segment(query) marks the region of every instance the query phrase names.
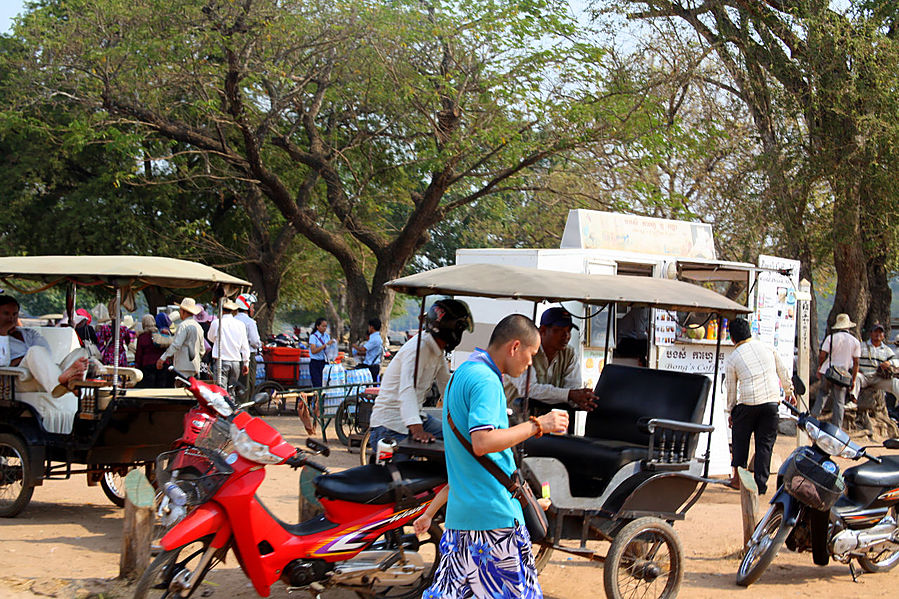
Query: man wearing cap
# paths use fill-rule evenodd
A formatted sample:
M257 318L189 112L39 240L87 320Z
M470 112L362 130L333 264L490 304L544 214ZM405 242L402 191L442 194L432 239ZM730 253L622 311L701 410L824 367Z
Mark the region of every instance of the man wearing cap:
M249 371L249 359L250 351L246 328L244 324L235 318L239 306L233 300L226 300L223 304L223 316L221 320L216 319L211 324L206 338L213 344L212 355L214 360L221 358L221 376L217 383L222 386L233 387L241 374L246 375Z
M179 305L179 312L181 323L178 327L171 344L156 362L156 369L162 369L167 359L172 358L174 369L185 375L196 377L200 369L201 358L205 351L203 340L203 331L200 325L194 318L202 309L193 298L185 297Z
M831 422L838 427L842 427L847 391L855 388L861 352L860 342L850 331L855 325L846 313L840 313L837 317L829 335L822 342L819 352L819 366L818 370L822 383L811 411L812 415L816 417L822 412L824 405L824 397L828 392L832 400L832 411ZM840 367L851 373L851 380L848 388L833 384L824 377L825 373L830 366Z
M899 379L893 378L893 369L896 365L894 352L884 343L885 329L880 323L875 323L871 329L869 339L862 348L859 363L859 369L856 388L853 394L857 399L862 390L869 388L879 389L891 394L899 400Z
M584 410L593 410L596 398L591 389L583 388L576 352L569 344L572 328L576 328L568 311L560 307L552 307L543 312L540 321L539 331L542 345L533 359L532 367L517 377L504 376L504 388L508 402L524 397L526 390L530 400L538 400L530 404L540 412L545 412L554 407ZM527 376L530 376L530 384L526 385Z

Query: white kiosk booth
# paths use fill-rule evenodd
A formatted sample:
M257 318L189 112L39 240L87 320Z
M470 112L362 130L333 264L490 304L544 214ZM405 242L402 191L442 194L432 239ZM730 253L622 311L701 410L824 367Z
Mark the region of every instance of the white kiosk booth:
M784 364L792 369L798 310L799 261L760 255L757 264L717 260L711 225L585 210L570 211L560 249L463 249L456 252L456 264L489 263L566 272L597 274L618 274L677 279L711 288L754 310L751 316L753 335L776 349ZM630 312L630 306L618 305L612 315L612 330L608 313L577 302L566 302L564 307L581 321L570 339L580 356L583 385L593 388L606 361L703 374L713 377L717 334L723 334L720 361L724 360L733 347L725 331L715 331L715 321L685 313L675 313L655 309ZM467 298L475 320L475 333L465 336L453 356L453 367L465 360L474 347L485 347L493 326L508 313L534 314L534 304L525 301ZM719 367L713 426L710 475L730 474L729 431L724 414L726 398L723 363ZM537 323L543 310L551 306L545 303L537 308ZM707 441L701 440L697 447L704 448ZM608 345L610 356L603 351Z

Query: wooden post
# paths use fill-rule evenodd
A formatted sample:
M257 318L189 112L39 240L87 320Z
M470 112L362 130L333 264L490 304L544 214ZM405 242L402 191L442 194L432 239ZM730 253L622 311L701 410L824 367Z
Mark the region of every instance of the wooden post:
M124 485L126 493L123 542L120 560L120 568L119 577L131 579L138 578L148 566L150 561L150 547L154 525L154 512L155 494L153 488L140 470L135 469L129 472L125 478Z
M741 467L737 469L741 485L741 502L743 529L743 542L744 551L759 519L758 510L758 489L753 474Z

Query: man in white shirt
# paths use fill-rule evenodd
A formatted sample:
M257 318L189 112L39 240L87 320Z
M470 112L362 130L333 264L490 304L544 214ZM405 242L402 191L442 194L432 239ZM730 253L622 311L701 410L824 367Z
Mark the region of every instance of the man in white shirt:
M735 346L734 350L725 362L725 382L726 386L728 423L732 430L732 462L733 472L730 486L738 488L737 468L748 466L750 436L755 438L754 478L760 494L766 493L773 447L777 437L778 409L782 387L785 397L792 401L792 384L790 375L775 352L761 342L751 338L751 330L749 322L741 317L731 321L728 328Z
M250 348L249 371L245 381L247 388L252 389L251 383L255 382L256 372L256 354L261 351L262 345L257 326L253 317L256 299L255 295L247 293L239 295L235 302L239 308L235 318L244 324L247 330L248 343Z
M427 312L425 329L421 334L420 352L417 361L418 371L415 375L418 334L408 340L393 358L383 374L380 390L372 411L370 424L371 428L370 447L375 452L379 439L390 437L399 442L410 436L418 442L431 442L437 438L442 438L442 420L421 414L427 392L435 381L441 394L450 378L445 354L457 346L465 330L472 331L473 323L470 311L465 303L457 300L446 299L435 302Z
M539 330L542 344L533 359L532 367L517 377L503 376L504 388L508 404L526 395L526 385L530 402L529 409L536 413L545 413L554 408L569 408L581 410L592 410L595 406L596 397L590 388L582 388L581 371L575 350L570 346L571 328L578 328L573 324L571 314L561 307L552 307L542 313ZM530 385L525 384L530 375ZM574 417L569 413L571 422Z
M202 327L194 318L202 309L193 298L185 297L179 306L179 312L181 323L177 328L171 344L156 362L157 369L162 369L166 360L172 357L174 369L185 375L195 377L199 374L201 360L205 350Z
M835 426L842 427L846 397L848 390L855 388L861 352L860 341L849 331L856 326L845 313L840 313L837 317L829 335L822 342L819 352L819 366L818 370L822 383L811 411L812 415L816 417L823 411L825 394L829 394L832 400L832 412L831 421ZM824 376L830 366L840 367L850 373L851 380L848 388L831 383Z
M214 360L221 358L221 378L217 383L230 389L237 383L239 375L248 373L250 349L245 325L234 317L238 309L237 303L227 299L223 305L224 314L221 321L215 320L211 323L207 338L213 345L212 355Z
M899 380L893 376L893 370L895 366L895 353L884 343L885 333L884 326L876 322L872 327L869 339L861 349L859 361L859 371L856 380L857 384L853 394L858 399L861 390L868 388L875 388L892 394L895 398L899 399Z
M69 391L68 386L71 382L81 380L89 365L86 351L82 349L71 352L63 361L62 367L53 360L49 345L39 332L30 328L18 327L19 313L19 302L11 296L3 294L0 297L0 335L7 349L8 363L1 365L26 368L49 397L46 401L37 400L32 404L40 414L44 428L49 432L66 434L70 432L78 406L77 397Z

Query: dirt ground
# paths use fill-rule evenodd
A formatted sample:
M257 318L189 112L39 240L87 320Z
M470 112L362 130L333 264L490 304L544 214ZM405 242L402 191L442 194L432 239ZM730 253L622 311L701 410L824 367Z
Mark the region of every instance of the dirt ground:
M99 487L88 487L82 476L68 481L51 481L36 489L31 504L15 519L0 520L0 599L23 599L36 597L116 599L131 597L130 587L116 580L122 536L122 511L109 504ZM861 576L858 583L853 582L847 566L835 562L824 568L813 565L810 554L794 554L783 549L759 583L745 590L734 585L742 536L739 493L720 487L708 489L684 521L675 524L685 551L685 576L679 597L691 599L717 599L724 597L782 598L895 597L899 581L899 571ZM568 599L603 596L601 566L556 552L540 578L547 599ZM296 522L298 473L286 467L269 467L259 494L267 506L282 520ZM201 595L205 597L244 599L258 597L230 555L226 564L213 571ZM280 417L271 419L288 440L298 445L305 439L297 418ZM355 466L359 457L349 453L332 440L333 455L321 460L334 469ZM775 467L795 446L793 439L781 438L776 448ZM346 592L329 591L322 595L323 599L346 599L356 595ZM279 583L273 589L272 597L288 598L286 588ZM288 595L301 598L309 595L301 592Z

